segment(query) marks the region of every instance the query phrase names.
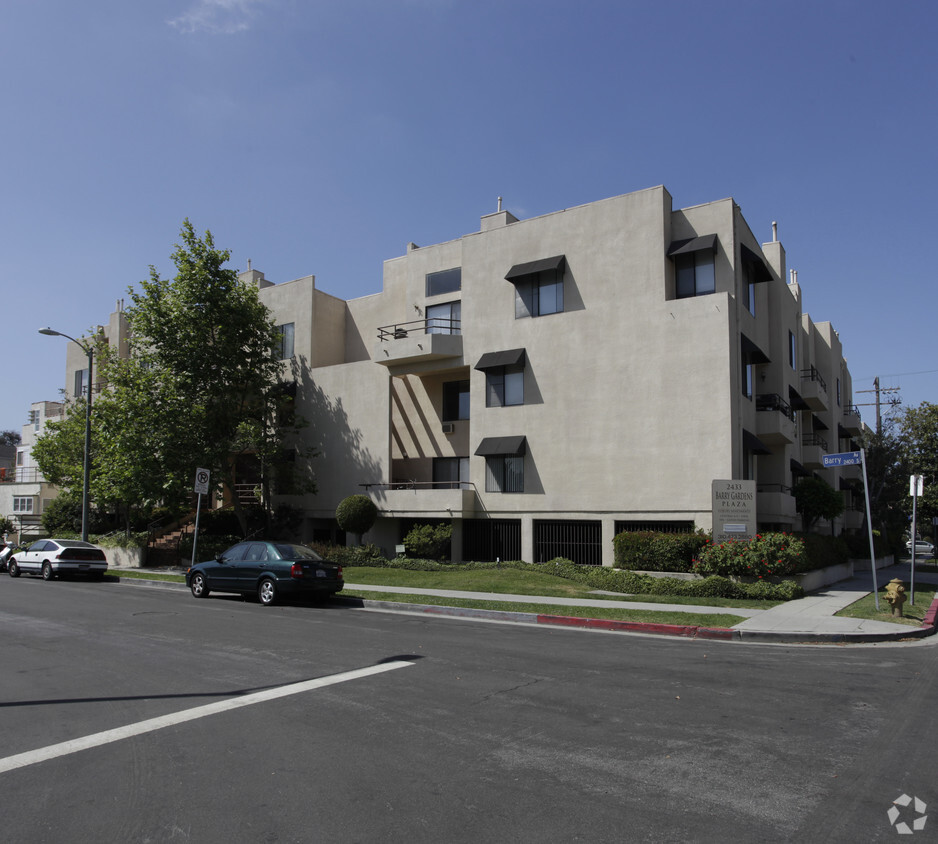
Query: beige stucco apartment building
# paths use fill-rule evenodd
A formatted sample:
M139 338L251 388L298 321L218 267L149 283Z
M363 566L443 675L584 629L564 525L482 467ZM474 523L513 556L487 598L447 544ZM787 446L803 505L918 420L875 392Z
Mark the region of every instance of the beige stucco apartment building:
M367 493L379 507L380 519L367 538L391 552L414 523L452 521L454 559L544 561L561 555L582 563L612 564L612 537L621 530L711 528L711 482L722 478L755 480L760 528L800 529L791 488L801 475L817 474L846 494L848 509L833 530L859 528L861 515L855 506L856 467L823 469L821 455L853 449L861 429L839 336L829 323L814 323L802 309L801 292L776 235L760 244L732 198L676 210L665 187L656 187L521 221L504 209L482 217L480 230L442 244L407 247L406 254L385 262L382 292L347 302L318 290L313 276L275 285L251 268L240 277L255 286L284 332L284 356L295 363L298 411L309 421L308 437L321 454L312 463L319 488L317 495L281 497L305 512L304 539L335 537L335 508L348 494Z

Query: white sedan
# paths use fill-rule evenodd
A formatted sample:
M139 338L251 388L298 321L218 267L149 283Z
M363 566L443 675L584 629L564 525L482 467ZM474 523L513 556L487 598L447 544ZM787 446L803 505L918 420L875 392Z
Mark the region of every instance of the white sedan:
M934 556L935 548L933 544L927 541L921 540L916 540L915 545L915 556L925 558ZM906 549L911 556L912 550L912 543L911 540L906 542Z
M67 539L44 539L33 543L26 550L17 552L8 560L8 571L11 577L17 577L22 573L41 575L44 580L50 580L59 575L74 574L85 575L97 580L102 580L107 570L107 562L104 552L99 548L87 542Z

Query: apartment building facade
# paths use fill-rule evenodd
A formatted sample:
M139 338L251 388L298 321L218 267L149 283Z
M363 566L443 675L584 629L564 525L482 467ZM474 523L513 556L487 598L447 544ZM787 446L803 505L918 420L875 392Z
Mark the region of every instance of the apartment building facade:
M522 559L538 563L561 555L585 564L612 564L612 537L621 530L711 528L711 485L714 480L741 479L756 482L758 525L764 529L799 529L792 487L802 475L818 474L847 496L849 510L829 530L859 528L855 467L823 468L822 455L854 448L861 429L839 336L828 322L815 323L802 309L802 293L777 236L760 244L732 198L675 210L668 190L660 186L525 220L501 209L482 217L479 231L431 246L408 245L405 255L385 261L382 292L346 301L318 290L313 275L276 285L251 268L240 277L257 288L284 335L282 357L293 364L297 411L309 421L307 436L320 455L313 462L318 494L277 498L304 511L303 539L335 537L335 508L345 496L368 494L379 508L380 520L366 538L392 552L412 524L445 521L453 526L453 559Z

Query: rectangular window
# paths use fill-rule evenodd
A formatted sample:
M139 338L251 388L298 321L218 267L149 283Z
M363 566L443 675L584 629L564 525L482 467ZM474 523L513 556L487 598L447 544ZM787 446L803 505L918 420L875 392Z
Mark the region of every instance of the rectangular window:
M29 514L33 513L33 497L15 497L13 501L13 510L15 514Z
M791 331L789 331L789 362L792 369L797 369L797 364L796 345L795 334Z
M457 301L437 305L427 306L426 311L426 334L438 334L457 335L461 334L461 302Z
M461 290L461 268L456 268L432 273L426 275L426 296L432 296L450 294Z
M469 457L447 457L433 459L433 488L438 489L467 489L469 484Z
M470 381L466 380L443 382L442 422L465 420L470 418Z
M524 455L492 455L486 457L486 492L513 493L523 493L523 473Z
M755 289L754 285L759 282L754 273L753 265L747 262L743 264L742 279L742 293L746 309L755 317Z
M742 392L745 397L751 399L753 394L753 366L744 356L742 362L741 383L742 381Z
M86 395L88 391L89 371L86 367L85 369L75 371L74 394L77 398Z
M715 293L715 281L714 256L712 251L704 249L693 252L680 254L675 256L676 284L676 298L687 298Z
M486 370L486 407L494 407L520 405L524 404L524 365L514 365L512 366L504 366Z
M516 318L533 317L563 312L564 306L562 268L543 270L526 276L516 281Z
M295 323L288 323L277 326L281 336L279 349L280 355L280 359L284 360L292 358L294 354Z
M837 406L840 407L841 405L841 382L840 378L836 378L836 398Z
M16 465L22 467L24 464L24 460L25 452L21 451L18 451L16 457Z

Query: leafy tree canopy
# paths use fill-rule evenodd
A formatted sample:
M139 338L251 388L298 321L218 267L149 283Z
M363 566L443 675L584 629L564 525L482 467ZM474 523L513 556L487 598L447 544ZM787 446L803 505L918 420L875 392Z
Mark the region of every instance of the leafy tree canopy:
M149 279L128 290L131 302L126 312L129 329L129 355L98 340L98 379L108 386L93 399L92 494L99 504L124 510L153 508L158 504L174 507L190 499L195 468L208 468L217 484L226 488L245 532L246 522L236 490L242 480L261 489L264 503L270 505L270 476L286 461L302 474L296 435L305 421L280 410L290 394L283 388L278 330L255 288L240 281L235 270L224 267L231 253L216 247L210 231L201 238L187 219L181 230L181 241L172 256L177 271L174 279L163 279L152 266ZM37 463L50 480L69 489L79 484L83 439L75 437L85 404L74 402L62 422L51 425L37 447ZM238 478L238 455L250 455L257 477ZM311 491L312 482L294 477L291 491ZM311 458L312 452L300 450L300 457Z
M0 431L0 445L9 446L15 446L21 444L21 434L13 429L10 430Z
M805 532L810 531L820 518L832 521L844 512L845 505L844 496L820 478L808 477L800 480L794 488L797 511L803 515Z

